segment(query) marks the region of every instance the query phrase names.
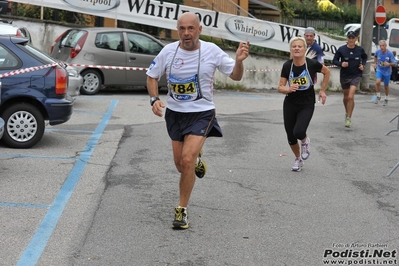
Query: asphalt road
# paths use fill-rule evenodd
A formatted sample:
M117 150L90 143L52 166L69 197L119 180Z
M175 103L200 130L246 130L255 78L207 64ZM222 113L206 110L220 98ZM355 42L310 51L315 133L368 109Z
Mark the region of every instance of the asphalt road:
M398 117L389 123L398 113L398 85L391 84L392 95L388 106L371 103L371 95L356 94L356 105L350 130L344 127L344 112L341 93L329 94L326 106L318 104L308 132L311 142L311 155L300 173L289 171L294 159L286 140L282 118L283 95L273 92L246 93L227 91L215 91L217 116L225 137L207 139L204 149L204 157L208 166L208 174L201 180L197 180L189 208L190 229L182 231L172 231L173 209L178 202L178 175L173 163L170 141L166 132L164 120L153 115L146 92L114 92L78 97L72 119L66 124L47 128L43 139L35 148L28 150L15 150L0 146L0 236L0 265L264 265L270 266L289 265L302 266L330 265L339 260L345 265L398 265L397 259L399 219L399 170L391 172L398 161L398 132L386 133L398 127Z

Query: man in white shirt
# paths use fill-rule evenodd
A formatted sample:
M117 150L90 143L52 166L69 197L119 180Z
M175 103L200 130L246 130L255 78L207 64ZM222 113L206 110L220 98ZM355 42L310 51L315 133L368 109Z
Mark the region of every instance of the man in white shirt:
M187 229L189 225L187 214L187 208L193 187L195 183L195 174L201 179L206 173L206 164L201 158L203 145L208 136L222 137L222 133L215 116L215 106L213 100L213 86L214 74L217 69L222 73L237 81L241 80L244 71L243 62L248 56L249 50L249 42L239 44L235 60L213 43L206 42L199 39L202 29L198 16L192 12L182 13L177 22L177 28L180 40L165 46L152 63L147 72L147 86L153 113L158 116L162 116L162 109L166 107L159 97L158 90L158 80L165 74L168 81L167 107L165 113L165 117L168 133L172 141L172 146L175 165L180 174L179 190L180 194L179 206L175 207L175 218L173 222L173 229Z

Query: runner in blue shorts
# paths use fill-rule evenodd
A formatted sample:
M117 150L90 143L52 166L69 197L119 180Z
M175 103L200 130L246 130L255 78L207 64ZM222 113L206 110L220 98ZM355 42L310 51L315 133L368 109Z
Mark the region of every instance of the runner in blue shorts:
M376 83L376 98L375 102L377 105L381 97L380 93L381 89L381 83L383 83L385 92L384 106L388 104L389 89L389 85L393 66L396 66L397 62L394 55L391 51L387 49L387 45L385 40L380 40L379 43L380 49L375 52L374 59L374 69L376 69L376 75L375 73Z

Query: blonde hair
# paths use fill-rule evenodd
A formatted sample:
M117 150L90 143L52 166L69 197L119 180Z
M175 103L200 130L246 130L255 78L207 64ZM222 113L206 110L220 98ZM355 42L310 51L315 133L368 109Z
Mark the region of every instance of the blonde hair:
M302 41L303 44L306 49L307 46L306 41L303 37L299 36L295 36L297 37L293 37L290 41L289 44L290 50L292 47L292 43L295 41Z

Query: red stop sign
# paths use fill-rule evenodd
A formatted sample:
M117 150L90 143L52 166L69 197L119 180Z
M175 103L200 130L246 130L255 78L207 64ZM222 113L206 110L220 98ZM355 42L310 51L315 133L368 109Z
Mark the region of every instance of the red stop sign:
M386 11L384 7L385 6L380 5L378 6L377 6L376 10L375 19L377 24L381 25L385 23L386 19Z

